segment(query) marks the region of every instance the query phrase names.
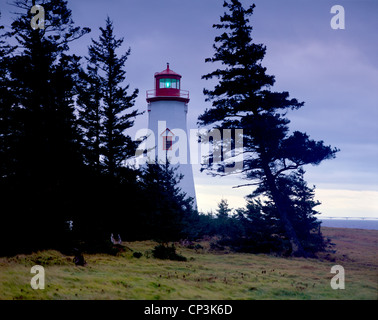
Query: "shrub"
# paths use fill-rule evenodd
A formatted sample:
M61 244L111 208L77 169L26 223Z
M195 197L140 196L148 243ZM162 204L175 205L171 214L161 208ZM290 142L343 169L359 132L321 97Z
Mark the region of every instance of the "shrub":
M166 259L178 261L187 261L187 258L181 255L176 253L176 249L173 243L171 246L170 246L163 244L159 244L153 249L152 254L154 258L162 259Z
M143 254L140 252L134 252L133 255L133 257L138 258L140 258Z

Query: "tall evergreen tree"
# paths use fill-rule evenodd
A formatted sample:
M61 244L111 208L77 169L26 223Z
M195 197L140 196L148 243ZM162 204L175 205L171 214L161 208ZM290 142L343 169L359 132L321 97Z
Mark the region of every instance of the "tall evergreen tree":
M3 178L8 177L14 174L14 160L12 156L13 150L13 141L19 129L19 124L15 121L11 122L16 111L13 106L14 102L14 94L9 88L9 65L11 62L11 54L16 48L11 46L4 40L5 36L1 33L0 36L0 179ZM0 31L3 32L4 26L0 25ZM1 18L1 11L0 13L0 20Z
M123 85L126 77L125 64L130 53L130 48L119 57L118 52L122 47L123 39L116 38L112 21L107 17L105 28L100 28L101 34L97 41L92 39L92 43L89 47L86 70L82 70L77 88L78 90L79 121L83 136L82 142L84 161L94 174L91 178L92 182L86 191L87 197L93 199L86 209L86 213L78 223L88 239L96 241L109 239L111 233L120 234L125 238L132 239L136 228L135 224L139 193L139 189L136 183L138 171L125 165L125 161L135 155L137 144L127 134L126 130L133 126L135 117L139 114L137 110L129 111L133 108L138 92L137 88L128 96L129 85Z
M7 232L2 234L8 242L7 249L19 250L54 246L62 234L68 216L72 214L73 198L82 161L79 150L79 136L74 109L75 84L79 65L79 57L64 54L69 48L68 43L90 32L87 28L82 29L73 25L71 12L67 7L67 2L62 0L44 1L43 6L46 15L44 28L31 28L30 22L33 17L29 9L38 1L16 0L13 4L22 11L11 24L11 31L7 33L7 37L18 41L18 47L12 54L11 63L7 65L9 77L7 87L15 99L9 107L13 110L12 124L17 126L18 130L12 133L14 143L12 149L13 177L3 177L2 184L7 203L5 224Z
M144 230L146 238L158 240L166 243L170 241L176 241L185 236L186 222L190 220L193 214L192 205L192 199L186 197L186 193L182 192L178 184L182 177L182 175L177 174L177 167L171 166L167 160L164 164L147 164L142 173L140 182L142 193L148 197L148 201L142 204L141 209L142 214L141 217L144 221Z
M278 186L279 179L290 171L297 170L307 164L317 165L323 160L333 158L338 150L324 145L323 141L315 141L310 139L307 134L296 131L290 135L288 125L290 121L284 116L289 109L296 110L305 104L289 97L289 92L272 92L271 88L275 81L274 76L266 75L266 68L260 65L267 49L263 45L254 43L251 35L252 27L249 23L248 17L252 15L255 5L249 6L246 10L238 0L233 0L224 3L224 7L228 9L220 19L220 24L214 24L214 28L223 30L223 33L215 38L214 48L216 52L212 58L207 58L206 62L221 63L225 66L203 76L204 79L218 78L219 82L212 90L204 89L208 101L212 101L212 107L206 110L199 118L199 124L204 125L214 124L217 129L230 129L243 128L244 157L243 170L245 178L255 181L244 185L264 185L271 195L290 242L293 255L305 255L289 213L291 201L285 191ZM217 172L222 171L226 163L222 162ZM215 169L214 165L210 164L209 169Z
M103 134L103 123L102 119L103 109L102 104L101 83L98 74L98 69L88 66L87 72L81 71L79 82L77 86L78 92L78 97L77 101L79 113L79 122L80 126L83 131L83 153L86 165L88 166L97 173L101 173L101 148L102 144L101 142Z
M128 93L129 85L123 86L123 82L126 74L124 67L127 59L130 54L130 48L121 56L117 56L117 51L123 43L123 39L117 39L114 34L113 24L108 16L105 28L100 28L101 34L98 41L92 40L92 44L89 48L89 56L88 60L91 70L96 70L100 71L97 75L96 81L98 81L100 86L102 108L101 113L102 120L101 127L101 153L103 157L103 167L105 172L111 176L117 175L117 171L125 160L134 155L137 145L129 136L125 135L125 130L133 126L135 117L139 114L137 110L129 111L134 105L138 92L136 88L130 96ZM94 125L87 121L88 130Z

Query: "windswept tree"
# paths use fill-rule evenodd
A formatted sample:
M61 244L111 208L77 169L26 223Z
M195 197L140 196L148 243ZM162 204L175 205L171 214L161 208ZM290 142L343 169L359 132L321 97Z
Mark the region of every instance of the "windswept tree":
M211 58L207 58L206 62L216 63L223 66L203 76L203 80L215 78L219 81L212 90L204 89L207 101L212 101L212 106L199 116L199 124L203 126L213 125L216 129L243 129L243 170L244 178L252 181L243 185L248 186L254 185L262 186L271 197L290 243L292 255L307 255L298 237L299 230L294 227L294 219L290 213L292 202L285 189L280 187L280 183L290 172L298 170L308 164L317 165L324 160L334 158L337 149L324 145L323 141L312 141L307 134L297 131L290 133L288 125L290 121L286 117L287 111L301 108L305 104L293 98L289 98L289 93L271 91L275 81L274 76L266 74L266 68L260 65L267 49L264 45L254 43L251 35L252 27L249 23L249 18L253 13L255 4L245 9L239 0L231 0L223 5L227 10L221 18L219 24L213 24L214 28L221 30L221 34L215 38L215 55ZM208 169L215 174L224 174L224 168L229 165L224 160L217 164L210 162Z
M81 105L87 114L87 116L82 117L83 125L87 133L87 137L88 147L95 152L94 156L98 162L98 147L100 146L102 169L110 176L116 176L118 168L120 168L128 158L134 156L137 145L124 131L133 126L135 117L139 114L137 110L132 110L139 90L135 89L129 96L128 92L129 86L123 84L126 77L125 64L131 51L130 48L124 53L119 56L117 52L121 47L123 43L123 39L117 39L114 33L114 28L112 22L108 16L105 28L100 28L101 34L98 41L93 40L89 48L88 69L88 87L90 90L87 97L82 95ZM99 122L99 115L101 119Z
M247 197L248 200L246 208L238 209L238 213L236 217L239 222L240 232L230 239L229 244L241 251L264 252L280 252L286 254L291 252L291 247L289 239L285 236L285 228L270 191L262 183L251 195ZM296 232L298 239L307 255L314 255L315 253L324 249L326 244L320 231L320 223L315 216L319 213L314 209L321 203L314 200L315 193L313 188L308 187L303 177L304 171L300 169L291 173L291 174L280 177L277 182L278 189L290 199L290 203L287 203L288 216Z

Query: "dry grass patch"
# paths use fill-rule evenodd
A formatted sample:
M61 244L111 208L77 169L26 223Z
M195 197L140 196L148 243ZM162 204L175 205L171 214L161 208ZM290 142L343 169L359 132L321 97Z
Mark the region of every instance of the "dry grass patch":
M10 258L0 258L0 299L221 299L370 299L377 299L378 286L377 244L378 231L324 228L324 234L331 237L336 246L333 253L322 254L319 259L285 258L262 254L222 253L209 251L208 241L200 244L205 248L197 251L177 245L177 252L188 258L186 262L153 259L150 252L157 243L150 241L123 243L131 249L117 256L99 254L85 255L87 267L76 267L72 262L72 257L65 256L55 251L46 251L28 255L21 255ZM46 288L42 290L33 290L30 286L30 267L36 263L45 266L46 278ZM341 264L346 270L346 290L333 290L330 286L330 281L333 276L329 271L334 264ZM133 257L133 252L140 252L144 255L139 258Z

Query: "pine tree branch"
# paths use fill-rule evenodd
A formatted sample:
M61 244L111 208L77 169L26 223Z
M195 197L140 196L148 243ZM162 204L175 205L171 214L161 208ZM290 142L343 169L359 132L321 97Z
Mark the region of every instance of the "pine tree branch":
M248 186L256 186L261 185L261 182L256 182L258 183L252 183L244 184L231 187L233 188L238 188Z

